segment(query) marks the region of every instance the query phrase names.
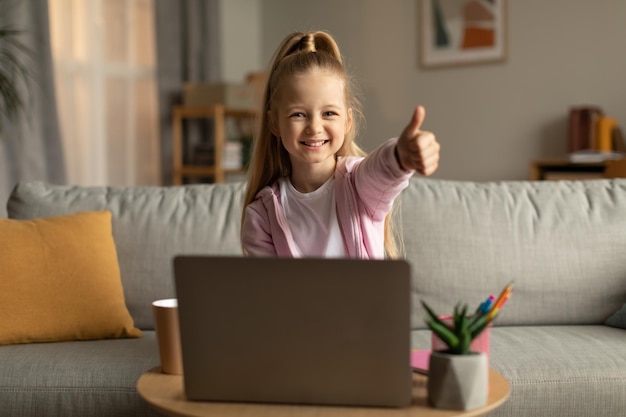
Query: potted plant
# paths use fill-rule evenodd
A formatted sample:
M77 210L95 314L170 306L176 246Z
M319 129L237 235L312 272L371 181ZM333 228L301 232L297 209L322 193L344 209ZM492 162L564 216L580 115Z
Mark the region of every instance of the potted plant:
M19 113L25 110L23 93L28 90L32 75L30 69L28 68L27 61L32 55L31 50L18 38L24 33L9 24L5 24L0 21L0 134L2 131L2 123L5 118L10 121L15 119ZM8 9L13 6L6 1L0 0L0 13L4 16L8 16Z
M497 300L493 297L489 297L486 301L480 304L473 314L468 315L468 305L459 303L455 306L452 316L445 318L435 313L425 301L421 302L427 313L426 324L439 339L443 342L447 349L432 352L429 361L428 397L432 406L440 408L466 410L481 407L487 404L488 386L488 359L485 352L475 352L470 349L471 344L494 320L503 304L509 299L513 284L509 284L502 292Z

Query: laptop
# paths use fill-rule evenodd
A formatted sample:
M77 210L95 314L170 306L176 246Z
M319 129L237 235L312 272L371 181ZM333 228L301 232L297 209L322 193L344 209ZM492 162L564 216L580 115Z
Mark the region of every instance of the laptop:
M411 402L412 376L410 361L410 265L402 260L308 259L197 256L179 256L174 258L174 271L179 313L185 394L188 400L394 407L408 406Z

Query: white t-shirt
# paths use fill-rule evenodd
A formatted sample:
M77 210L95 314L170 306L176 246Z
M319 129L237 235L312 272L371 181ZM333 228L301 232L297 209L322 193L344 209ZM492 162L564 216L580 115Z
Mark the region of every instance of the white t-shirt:
M281 204L284 210L288 224L300 255L307 257L345 257L346 253L342 235L337 221L334 188L334 176L332 176L320 187L311 193L302 193L295 189L288 178L282 178L278 179L281 195Z

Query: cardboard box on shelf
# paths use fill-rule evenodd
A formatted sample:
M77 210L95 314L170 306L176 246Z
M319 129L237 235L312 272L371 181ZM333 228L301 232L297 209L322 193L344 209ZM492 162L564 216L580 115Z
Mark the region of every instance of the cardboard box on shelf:
M207 106L221 104L230 109L237 110L254 110L255 106L255 91L254 86L247 84L217 83L185 83L183 87L183 105L189 107Z

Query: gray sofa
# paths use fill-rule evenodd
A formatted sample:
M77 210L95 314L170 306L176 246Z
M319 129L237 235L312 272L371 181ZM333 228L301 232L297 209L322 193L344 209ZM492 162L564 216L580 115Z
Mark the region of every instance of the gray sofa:
M509 280L515 280L515 291L491 330L491 365L509 380L512 390L510 398L493 416L625 416L626 404L626 330L605 325L605 321L621 309L626 301L626 180L602 180L582 182L504 182L478 183L415 178L402 195L397 216L403 234L406 256L413 268L412 347L423 350L430 347L430 332L425 329L419 298L428 301L439 313L449 311L458 300L477 305L487 294L499 291ZM158 415L140 399L134 388L139 375L159 363L150 307L152 300L175 296L171 272L171 257L176 254L240 254L239 225L243 186L239 184L120 188L56 186L32 181L16 185L7 205L9 218L28 219L89 210L110 210L113 214L113 230L127 307L137 327L143 330L142 338L26 344L0 346L0 416L143 416Z

